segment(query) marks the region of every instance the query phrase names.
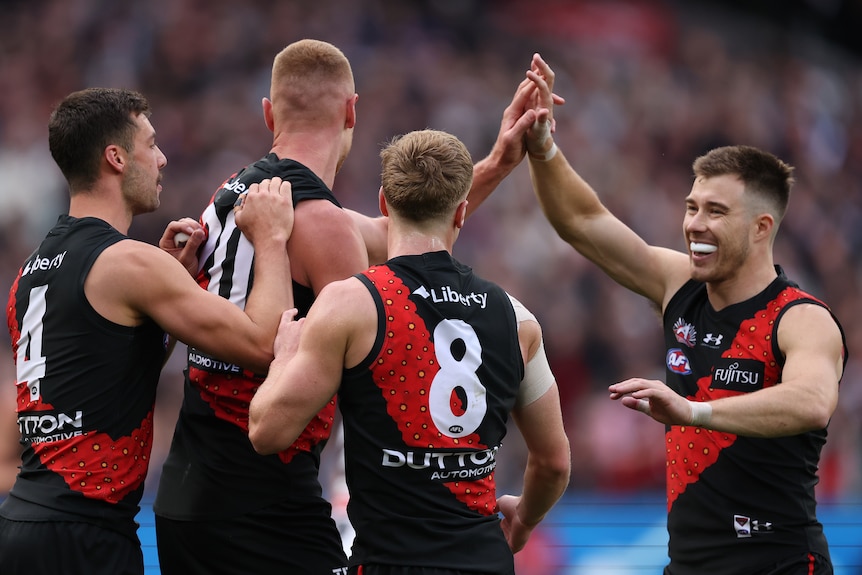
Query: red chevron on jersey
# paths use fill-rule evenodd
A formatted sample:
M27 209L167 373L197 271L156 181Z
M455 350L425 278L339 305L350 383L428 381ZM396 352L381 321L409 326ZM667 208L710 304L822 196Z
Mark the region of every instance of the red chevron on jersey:
M62 477L69 488L90 498L116 503L140 487L145 480L152 446L153 426L153 411L150 411L141 423L130 435L113 440L108 434L99 432L85 432L78 436L54 442L35 443L31 446L44 466Z
M666 433L667 451L667 489L668 509L689 484L697 482L702 472L717 460L721 451L735 442L737 435L689 426L674 426ZM768 303L751 318L742 322L728 349L722 353L722 358L759 361L764 364L763 388L777 385L781 376L781 367L777 364L773 351L773 338L775 323L783 309L790 303L799 300L813 300L811 296L796 288L788 287L781 291L776 298ZM698 391L687 399L698 401L705 401L738 395L744 392L732 390L723 390L712 387L712 374L698 379Z
M409 299L410 289L387 267L381 266L369 269L366 274L380 292L386 319L385 339L374 370L375 382L380 389L386 402L388 414L396 424L406 445L430 449L486 449L476 432L460 438L449 437L438 430L431 417L428 398L431 384L439 370L434 345L424 320L418 315L415 304ZM489 515L495 512L496 503L493 471L488 476L471 481L457 481L444 483L453 494L470 508ZM390 366L388 371L379 366ZM397 343L392 343L397 335Z
M666 452L667 464L666 468L667 504L669 511L674 502L685 490L687 485L697 482L702 472L717 461L721 450L733 444L737 437L736 435L690 426L673 426L666 434ZM703 378L708 382L710 378Z

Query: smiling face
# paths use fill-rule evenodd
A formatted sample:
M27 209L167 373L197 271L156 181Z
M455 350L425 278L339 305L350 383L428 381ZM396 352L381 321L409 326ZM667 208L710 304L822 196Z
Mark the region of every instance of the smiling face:
M686 213L683 224L683 229L689 250L692 279L703 282L720 283L731 280L741 272L749 261L752 248L752 233L757 217L744 191L744 183L734 175L724 175L710 178L697 177L686 201Z
M143 114L138 114L135 118L136 129L132 147L128 155L128 164L123 178L122 187L123 196L133 215L151 212L157 209L160 203L159 196L161 189L161 169L167 164L167 159L155 142L155 131L148 118Z

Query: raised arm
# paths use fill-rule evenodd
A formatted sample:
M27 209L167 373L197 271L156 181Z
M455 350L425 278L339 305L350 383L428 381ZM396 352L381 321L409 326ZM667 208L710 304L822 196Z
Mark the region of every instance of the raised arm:
M538 103L535 84L529 79L524 79L517 88L509 105L504 110L497 138L489 154L474 165L473 181L468 196L467 217L471 215L492 193L499 185L522 161L526 153L525 134L536 119ZM345 209L365 242L369 264L374 265L385 262L388 258L387 240L388 226L388 218L382 216L370 217L349 209ZM555 104L560 105L565 102L562 98L552 93L553 81L549 83L550 97Z
M504 110L497 138L488 156L474 165L473 181L468 196L467 217L472 214L523 159L526 153L525 135L536 120L540 104L535 83L526 77L518 86L509 105ZM547 96L551 104L563 104L564 100L553 93L553 76L548 76L545 82L548 91ZM553 132L552 123L550 127Z
M577 173L556 145L550 128L553 124L551 92L545 78L553 73L540 56L535 55L531 70L526 73L539 92L539 101L545 106L539 109L537 120L526 134L530 173L534 189L545 215L559 236L580 253L596 264L613 279L625 287L646 297L663 308L667 300L689 277L687 254L649 245L631 229L609 211L589 184Z

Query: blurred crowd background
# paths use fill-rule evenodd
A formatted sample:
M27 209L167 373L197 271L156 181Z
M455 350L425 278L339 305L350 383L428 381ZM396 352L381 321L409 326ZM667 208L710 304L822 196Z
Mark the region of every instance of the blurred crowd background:
M4 25L0 45L0 284L8 290L23 259L33 250L67 204L66 186L48 151L46 125L51 108L69 92L93 85L140 89L151 101L158 143L168 158L159 211L137 218L129 235L156 243L168 221L185 216L197 217L218 185L235 170L269 152L271 137L263 122L260 101L268 94L271 59L285 44L307 37L331 41L351 59L360 97L353 150L333 188L343 205L376 216L380 146L396 134L427 127L449 131L465 141L477 162L491 150L502 113L537 50L557 72L556 92L567 100L556 112L558 145L613 211L650 242L683 250L681 225L695 157L720 144L750 144L769 150L796 167L797 182L776 248L776 260L802 287L827 301L844 324L851 353L822 463L820 493L823 498L857 497L862 490L862 327L860 245L862 241L862 52L855 35L862 18L860 2L836 0L719 2L674 0L159 0L112 2L104 0L2 0ZM555 236L536 203L525 164L520 166L468 221L454 255L522 300L542 322L550 361L559 383L573 452L572 489L619 493L663 489L663 427L607 398L606 386L631 376L663 377L664 356L658 316L645 300L617 286ZM183 350L179 348L163 372L157 407L158 426L148 490L154 490L181 398ZM499 476L503 488L520 483L522 451L515 437L504 447ZM14 373L11 353L0 354L0 410L14 410ZM6 429L15 436L14 417L8 417Z

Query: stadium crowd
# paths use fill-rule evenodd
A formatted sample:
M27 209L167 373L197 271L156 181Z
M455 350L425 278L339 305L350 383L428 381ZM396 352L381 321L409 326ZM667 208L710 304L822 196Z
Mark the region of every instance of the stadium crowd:
M333 186L344 206L375 215L382 144L394 135L428 127L457 134L478 161L487 154L497 134L501 113L535 52L540 52L558 73L555 89L567 102L555 111L558 143L611 209L651 243L682 249L681 217L691 180L691 158L723 144L749 144L771 151L796 167L797 182L776 248L776 260L808 291L828 301L846 329L850 357L821 467L821 497L839 497L862 490L862 325L862 56L796 26L780 26L703 3L660 1L449 0L443 1L160 0L109 3L102 0L6 1L0 44L0 285L10 287L20 264L66 207L68 195L48 152L46 124L51 108L68 92L92 85L140 89L151 102L158 143L168 157L159 211L137 219L129 235L156 243L168 221L185 216L197 217L216 187L228 176L223 167L243 165L267 152L272 138L262 120L260 101L267 93L272 56L288 43L307 36L339 45L351 61L360 97L353 150ZM611 490L662 489L664 478L662 430L651 421L608 400L607 385L633 375L661 378L663 351L659 320L644 301L617 286L556 237L534 198L526 166L521 165L468 221L455 254L523 301L542 323L549 359L560 386L573 454L572 488ZM148 488L154 490L181 397L183 354L178 350L163 372L157 411L157 436ZM7 415L14 406L12 353L0 354L0 402ZM501 468L498 482L505 492L506 476L517 482L521 470ZM14 435L14 413L0 423Z

